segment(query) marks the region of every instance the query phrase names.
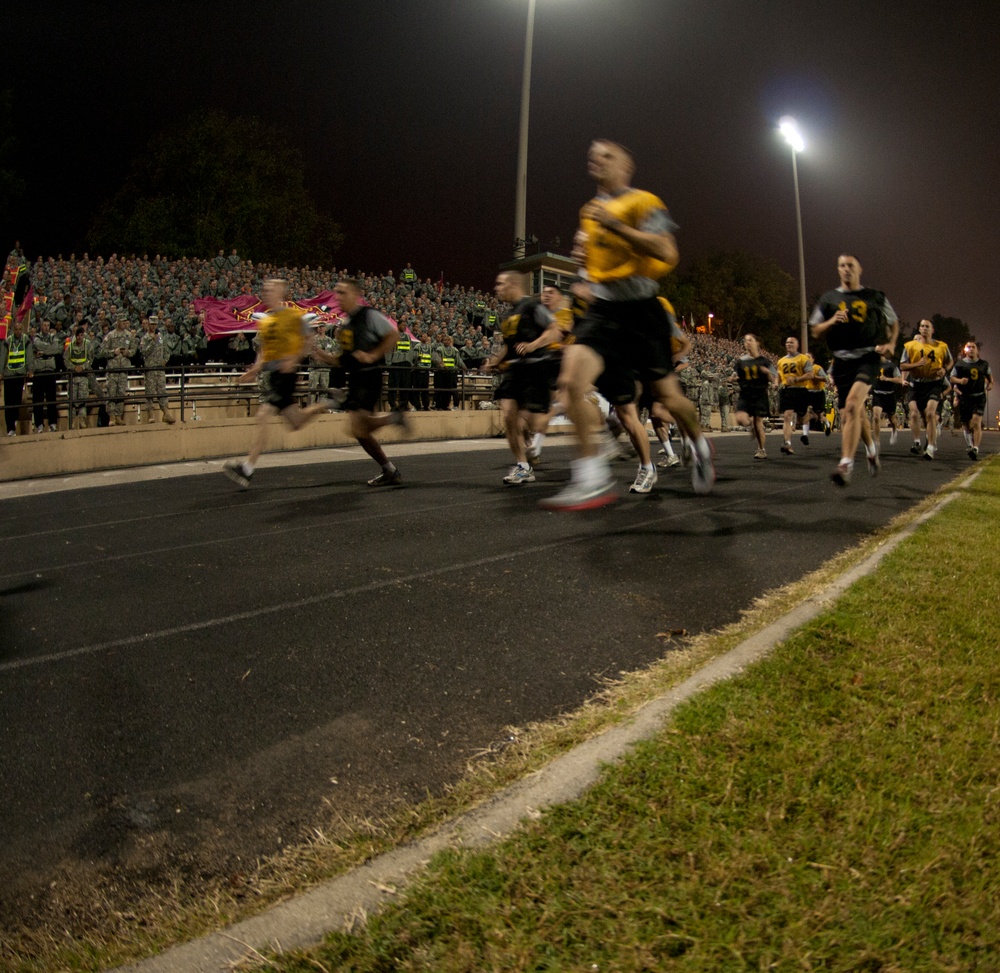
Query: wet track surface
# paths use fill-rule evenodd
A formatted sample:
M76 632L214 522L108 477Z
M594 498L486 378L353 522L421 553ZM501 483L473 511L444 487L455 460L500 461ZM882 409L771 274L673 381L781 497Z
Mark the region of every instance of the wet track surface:
M377 470L370 460L262 469L243 493L217 473L0 500L0 784L0 917L11 920L21 899L82 868L93 882L112 874L160 877L234 873L302 836L329 814L377 813L398 798L416 800L456 779L476 754L504 744L509 728L573 709L618 672L643 667L670 649L656 634L678 628L693 634L732 622L758 595L800 577L970 467L961 439L946 436L933 464L907 455L907 437L884 451L882 476L872 481L861 466L846 492L828 483L840 439L816 437L792 457L779 457L774 436L767 442L772 458L755 464L747 435L716 439L719 482L712 496L695 497L686 471L666 471L650 497L627 496L633 463L617 463L624 500L590 515L551 514L534 505L567 478L568 447L548 447L535 484L506 489L499 482L510 461L502 444L470 453L457 446L398 460L407 485L382 491L364 487Z

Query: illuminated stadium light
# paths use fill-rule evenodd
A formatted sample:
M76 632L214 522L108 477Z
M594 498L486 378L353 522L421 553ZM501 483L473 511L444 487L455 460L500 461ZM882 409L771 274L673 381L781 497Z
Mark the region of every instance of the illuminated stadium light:
M778 128L792 150L792 162L797 231L800 295L800 345L802 353L808 353L808 322L806 294L803 237L796 155L804 150L805 143L794 118L785 116L780 119Z

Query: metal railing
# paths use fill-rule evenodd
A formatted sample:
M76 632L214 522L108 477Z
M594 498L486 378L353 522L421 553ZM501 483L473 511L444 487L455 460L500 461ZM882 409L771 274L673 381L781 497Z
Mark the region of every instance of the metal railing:
M251 415L254 403L263 401L261 384L236 382L246 367L210 362L203 365L106 367L79 373L62 370L40 373L55 381L56 396L54 405L71 422L82 409L90 416L111 401L140 409L160 396L159 392L146 392L145 373L162 372L165 377L164 394L172 407L177 407L180 421L200 419L197 406L232 404L245 408L247 417ZM455 385L441 383L442 371L389 366L382 369L382 391L378 409L409 406L415 409L480 408L480 403L493 401L494 376L475 372L453 374ZM325 388L310 386L310 375L315 369L304 368L299 371L296 394L303 401L319 399ZM47 401L34 401L33 392L35 378L25 378L25 396L19 407L20 417L51 404ZM123 394L108 394L109 377L126 375L127 387ZM74 394L72 378L87 378L88 393L84 398ZM337 369L332 369L330 387L341 387ZM417 376L426 374L426 384Z

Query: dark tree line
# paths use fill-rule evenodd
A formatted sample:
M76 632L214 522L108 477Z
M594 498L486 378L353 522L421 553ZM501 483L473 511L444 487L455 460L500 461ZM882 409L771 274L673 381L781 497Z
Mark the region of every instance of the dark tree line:
M99 252L156 252L175 257L208 255L234 248L247 259L286 264L331 264L343 238L339 225L319 209L305 186L306 169L302 153L287 134L254 118L230 118L216 111L199 112L175 129L157 134L133 163L121 189L104 205L92 223L88 237L89 249Z

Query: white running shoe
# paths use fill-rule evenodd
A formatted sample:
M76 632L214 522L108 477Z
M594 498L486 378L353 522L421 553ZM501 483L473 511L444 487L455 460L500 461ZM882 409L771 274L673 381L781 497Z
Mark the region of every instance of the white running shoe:
M635 480L629 488L629 492L634 493L646 494L651 492L653 485L657 482L658 476L655 469L646 469L640 466L637 474Z
M850 462L842 460L831 475L831 479L837 486L846 487L850 482L853 470Z
M585 486L571 481L560 493L540 501L538 506L543 509L558 512L575 512L599 508L617 501L619 497L613 480L609 479L596 485Z
M516 463L503 479L503 483L510 485L520 485L535 481L535 477L530 467L523 467Z
M714 447L710 440L702 440L706 448L703 456L698 444L693 445L691 450L692 462L692 485L695 493L699 495L705 495L711 492L716 479L716 474L714 466Z

